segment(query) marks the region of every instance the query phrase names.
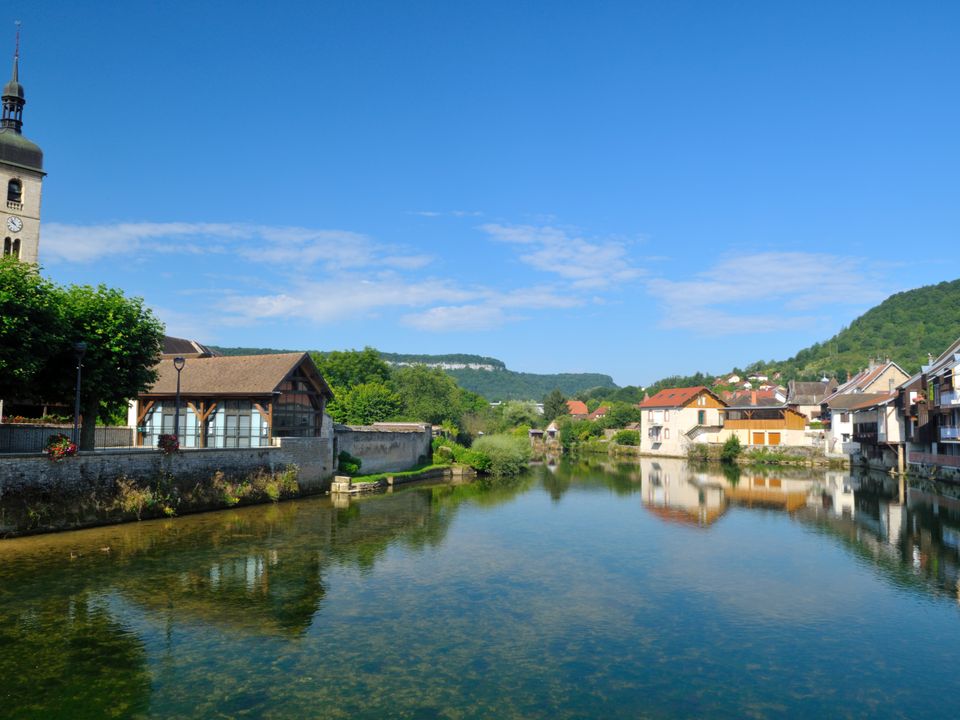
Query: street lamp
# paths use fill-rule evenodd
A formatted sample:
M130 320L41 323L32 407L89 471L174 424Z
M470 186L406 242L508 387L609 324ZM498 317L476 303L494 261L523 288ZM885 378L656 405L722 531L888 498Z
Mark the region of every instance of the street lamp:
M82 361L88 345L83 341L74 343L74 351L77 363L77 371L75 393L74 420L74 424L72 440L74 444L79 445L80 398Z
M174 358L173 365L177 372L177 381L175 407L174 428L173 433L179 443L179 435L180 391L180 384L181 372L185 364L185 357L179 356Z

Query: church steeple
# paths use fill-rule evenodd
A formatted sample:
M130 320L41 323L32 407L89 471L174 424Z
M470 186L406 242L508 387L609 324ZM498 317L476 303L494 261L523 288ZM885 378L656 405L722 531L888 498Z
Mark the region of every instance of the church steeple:
M25 103L23 86L19 83L18 76L20 29L19 21L17 25L16 41L11 80L4 86L2 96L2 118L0 118L0 128L13 130L19 134L22 128L22 111Z

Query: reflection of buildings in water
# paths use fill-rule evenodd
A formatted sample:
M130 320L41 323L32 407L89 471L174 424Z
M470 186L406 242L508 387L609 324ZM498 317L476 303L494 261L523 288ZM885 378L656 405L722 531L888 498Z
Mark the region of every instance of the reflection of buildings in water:
M837 516L853 517L855 513L854 483L849 473L836 471L826 471L824 475L822 492L820 500L823 507L830 510Z
M641 498L645 507L661 519L706 527L716 521L724 512L727 506L723 488L713 482L703 473L690 473L682 461L663 459L654 461L642 457L641 462Z
M817 483L813 480L745 472L741 476L737 484L728 483L725 490L731 501L743 505L783 509L792 512L807 505Z

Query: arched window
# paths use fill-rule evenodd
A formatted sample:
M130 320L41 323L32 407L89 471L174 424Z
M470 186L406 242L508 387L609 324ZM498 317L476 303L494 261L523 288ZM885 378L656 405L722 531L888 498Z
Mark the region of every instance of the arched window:
M21 240L18 238L13 240L12 246L12 250L11 254L15 257L19 259L20 255L21 244Z
M14 178L9 181L8 186L8 203L22 204L22 196L23 192L22 183L19 179Z
M10 237L6 237L4 240L3 251L4 256L10 255L12 251L12 242Z

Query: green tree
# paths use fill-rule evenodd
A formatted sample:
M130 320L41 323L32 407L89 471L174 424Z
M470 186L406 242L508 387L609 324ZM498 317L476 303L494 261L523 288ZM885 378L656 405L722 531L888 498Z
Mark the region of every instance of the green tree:
M145 305L141 298L128 298L119 290L102 285L96 288L89 286L72 286L58 290L56 295L65 327L65 338L68 342L62 344L59 352L49 365L46 383L63 401L70 402L73 397L75 382L74 343L87 343L82 363L81 406L83 421L80 439L80 449L93 449L98 416L135 396L154 383L164 335L164 326Z
M441 424L445 419L459 424L463 411L461 401L465 399L455 381L438 368L431 368L424 365L414 365L400 368L393 373L392 384L395 391L403 400L403 415L409 418L433 424Z
M544 412L543 417L544 421L548 423L561 416L570 414L566 399L559 389L553 389L544 399Z
M64 342L62 322L54 286L40 276L35 266L22 263L11 256L0 258L0 399L28 398L34 396L38 387L37 378L51 357Z
M731 435L724 443L721 450L721 461L725 463L735 463L742 451L742 447L738 437L735 435Z
M387 383L391 376L390 367L381 358L377 350L366 346L363 350L332 351L325 353L312 352L312 358L326 381L336 390L342 390L366 383Z
M541 417L536 408L536 406L533 402L525 401L505 401L498 408L500 414L502 430L507 431L520 426L534 427L541 421Z
M397 417L402 411L404 405L401 397L382 382L365 382L337 392L335 399L328 407L329 413L335 422L364 425L384 421Z

